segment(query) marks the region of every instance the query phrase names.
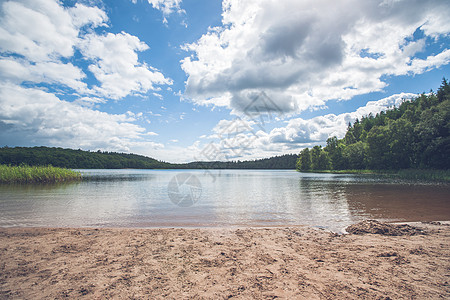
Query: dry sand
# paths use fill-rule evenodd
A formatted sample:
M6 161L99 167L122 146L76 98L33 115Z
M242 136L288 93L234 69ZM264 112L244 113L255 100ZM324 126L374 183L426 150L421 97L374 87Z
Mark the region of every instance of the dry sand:
M186 299L190 298L203 299L271 299L275 298L298 299L450 299L450 225L437 224L419 224L423 231L402 231L401 235L392 236L368 233L340 235L304 227L274 228L208 229L48 229L42 228L0 229L0 298L40 299L69 298L103 299L107 298L124 299Z

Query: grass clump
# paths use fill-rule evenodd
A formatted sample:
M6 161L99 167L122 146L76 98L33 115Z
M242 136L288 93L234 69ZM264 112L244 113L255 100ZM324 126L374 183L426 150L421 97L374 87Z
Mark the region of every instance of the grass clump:
M70 181L79 180L81 179L81 173L73 170L61 168L50 166L32 166L24 165L16 166L0 165L0 183L53 183Z
M343 174L355 174L378 175L396 179L415 180L423 181L442 182L450 182L450 170L423 169L414 169L392 170L370 170L365 169L361 170L318 170L300 171L303 173L320 173Z
M403 170L400 170L392 174L395 176L403 179L420 180L433 181L450 182L450 170L433 170L427 169L429 170L413 169L407 169Z
M299 172L306 173L321 173L340 174L377 174L377 171L364 169L363 170L351 169L352 170L348 169L344 170L315 170L301 171Z

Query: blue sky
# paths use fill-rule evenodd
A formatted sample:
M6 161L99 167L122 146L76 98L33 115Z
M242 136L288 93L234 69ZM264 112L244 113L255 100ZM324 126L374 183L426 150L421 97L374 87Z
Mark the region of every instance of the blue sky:
M199 160L253 159L288 153L298 153L302 148L325 143L326 139L334 135L342 137L348 123L369 113L375 113L401 103L419 93L437 89L443 76L449 77L450 45L450 2L443 0L426 1L404 0L335 1L289 0L210 1L190 0L129 0L101 1L12 0L0 2L0 146L51 146L137 153L172 162Z

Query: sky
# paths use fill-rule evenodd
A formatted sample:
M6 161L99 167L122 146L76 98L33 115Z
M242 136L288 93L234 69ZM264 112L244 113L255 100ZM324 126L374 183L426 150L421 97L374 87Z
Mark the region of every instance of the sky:
M0 146L43 146L136 153L171 162L185 162L197 160L246 160L299 152L302 148L325 144L331 136L343 137L349 122L370 114L375 114L432 89L436 91L443 77L450 78L450 0L344 0L340 1L308 0L74 0L0 0Z

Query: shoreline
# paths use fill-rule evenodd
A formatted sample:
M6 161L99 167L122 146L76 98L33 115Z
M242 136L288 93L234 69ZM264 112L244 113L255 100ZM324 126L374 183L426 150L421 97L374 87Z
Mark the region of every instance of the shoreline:
M31 298L35 299L54 298L144 298L160 299L164 298L237 299L253 298L260 299L287 298L314 299L327 299L364 298L368 299L435 298L450 296L450 222L440 223L431 222L414 224L426 233L395 236L375 234L338 234L305 226L241 228L161 228L147 229L125 228L0 228L0 298Z
M32 230L45 229L60 230L58 229L67 230L101 230L105 229L120 230L149 230L168 229L199 230L233 230L256 229L268 229L291 228L307 228L327 232L333 234L349 234L345 230L348 226L358 223L356 222L341 229L341 231L334 231L324 226L300 224L299 225L293 224L282 225L278 224L272 225L246 225L242 224L234 225L236 224L226 225L223 224L219 225L199 225L195 223L184 223L176 226L170 225L133 226L85 226L81 227L73 226L25 226L18 225L4 226L0 226L0 233L2 230L17 229L25 229ZM450 220L426 221L390 221L378 219L381 222L388 224L399 225L422 226L426 226L427 224L438 223L445 226L450 226Z
M439 183L448 184L450 181L450 170L430 169L406 169L394 170L382 169L378 170L366 169L348 169L346 170L309 170L297 171L301 173L307 173L346 175L366 175L379 176L390 179L408 180L422 182L434 183L438 184Z

